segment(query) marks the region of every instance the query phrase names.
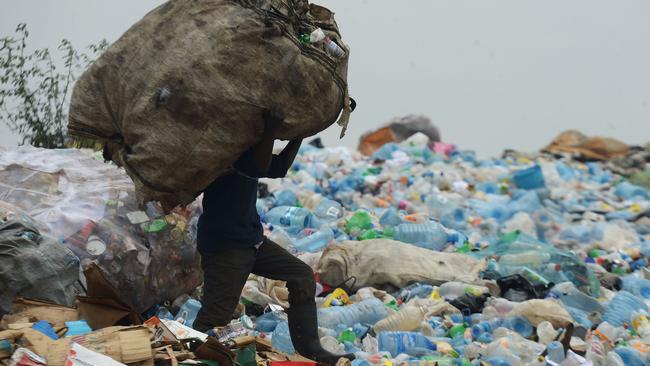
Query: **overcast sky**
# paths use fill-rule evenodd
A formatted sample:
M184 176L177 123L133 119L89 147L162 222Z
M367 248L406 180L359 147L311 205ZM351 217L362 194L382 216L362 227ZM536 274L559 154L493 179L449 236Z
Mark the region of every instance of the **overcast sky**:
M443 139L484 155L497 155L506 147L527 151L538 150L562 130L576 128L586 133L613 136L631 144L650 142L650 0L613 1L609 0L472 0L321 0L321 4L335 11L345 39L351 46L350 91L360 105L352 119L348 136L342 141L338 141L339 130L334 126L324 133L326 144L355 146L361 133L396 116L413 113L429 115L442 131ZM40 47L55 47L62 38L69 38L76 46L84 46L104 38L113 41L162 0L0 0L0 36L10 35L18 22L27 22L32 34L31 46ZM0 144L10 144L18 141L2 126L0 130Z

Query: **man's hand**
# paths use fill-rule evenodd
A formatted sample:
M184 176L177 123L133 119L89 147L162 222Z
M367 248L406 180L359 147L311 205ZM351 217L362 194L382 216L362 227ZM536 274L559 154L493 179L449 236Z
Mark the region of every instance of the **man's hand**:
M264 122L265 122L264 133L265 137L275 139L279 130L282 125L284 121L284 116L280 110L276 105L272 107L264 110L263 114Z

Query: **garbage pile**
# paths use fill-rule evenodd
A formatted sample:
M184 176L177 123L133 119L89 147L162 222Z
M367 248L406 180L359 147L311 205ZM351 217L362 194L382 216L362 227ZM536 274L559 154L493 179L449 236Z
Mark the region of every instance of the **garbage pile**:
M401 143L386 143L369 157L344 149L304 145L287 179L262 181L257 206L267 236L312 266L318 280L317 297L321 344L332 353L355 353L352 365L365 366L384 364L471 365L646 365L650 359L650 270L650 192L608 169L607 162L582 162L560 154L510 155L502 158L480 159L472 152L416 134ZM24 299L14 301L13 313L4 317L0 339L0 358L12 358L16 364L57 364L80 357L83 362L102 353L121 363L192 364L218 362L222 365L311 362L296 355L290 340L286 315L287 291L282 282L251 276L242 291L241 304L229 325L203 334L190 329L200 307L200 291L165 300L143 312L126 313L112 325L128 326L101 328L89 300L78 296L77 307L43 313L26 306ZM106 348L108 338L120 345Z

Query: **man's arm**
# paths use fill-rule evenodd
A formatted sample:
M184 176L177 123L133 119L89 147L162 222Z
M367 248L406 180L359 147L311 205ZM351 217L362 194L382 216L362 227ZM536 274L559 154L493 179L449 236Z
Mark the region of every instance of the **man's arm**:
M263 173L263 175L267 173L271 167L275 137L279 128L283 121L280 113L277 110L273 109L264 111L264 119L265 123L264 132L262 139L259 143L252 148L255 159L256 166L259 172Z
M290 141L287 145L279 155L274 155L268 171L267 178L278 178L285 177L288 171L292 165L298 152L302 142L302 139L295 139Z

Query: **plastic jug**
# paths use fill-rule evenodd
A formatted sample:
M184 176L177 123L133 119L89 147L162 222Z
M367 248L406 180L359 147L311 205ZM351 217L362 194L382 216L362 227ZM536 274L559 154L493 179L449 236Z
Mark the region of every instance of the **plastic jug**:
M273 194L275 198L275 206L294 206L298 203L298 199L295 193L291 190L283 190Z
M314 211L315 216L326 221L332 221L337 220L343 217L344 211L343 206L338 202L330 199L324 198L318 205Z
M311 224L312 216L310 212L306 209L298 207L282 206L271 209L266 215L267 219L271 224L283 226L292 230L290 231L296 232L303 229Z

